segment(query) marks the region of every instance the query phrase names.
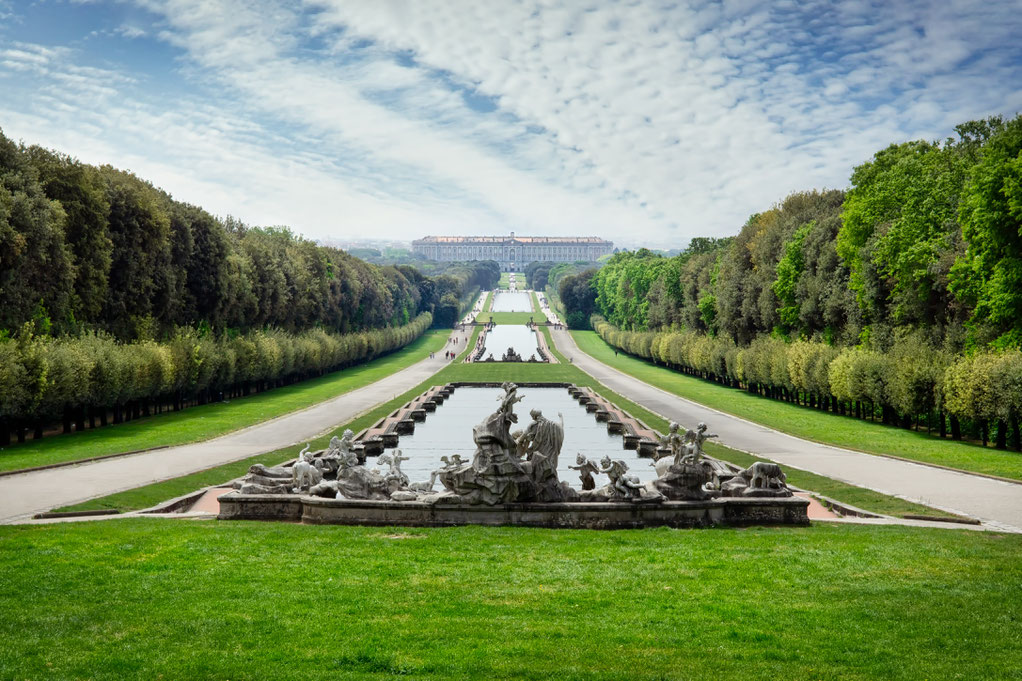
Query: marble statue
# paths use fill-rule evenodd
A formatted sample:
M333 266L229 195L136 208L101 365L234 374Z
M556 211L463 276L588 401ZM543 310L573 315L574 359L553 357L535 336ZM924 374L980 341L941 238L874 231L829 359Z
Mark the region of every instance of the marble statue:
M576 465L573 466L569 464L569 468L579 471L580 480L584 491L595 489L595 481L593 476L601 472L598 465L590 461L582 453L577 453L576 460Z
M303 457L298 459L292 467L292 480L295 493L299 492L307 491L320 482L323 476L321 471L307 459Z
M628 466L623 460L612 460L608 454L601 459L599 472L607 475L610 481L609 489L613 497L632 499L641 497L642 484L636 476L627 474Z
M423 494L428 494L433 492L435 483L437 478L440 473L440 470L433 470L428 482L416 482L408 484L407 489L412 492Z
M706 439L719 437L714 433L706 433L707 426L704 422L700 422L695 430L691 430L687 431L683 439L685 443L689 445L684 455L679 460L676 455L675 462L699 463L705 455L702 446Z
M760 461L754 463L749 467L721 483L721 489L724 496L750 496L791 497L794 493L787 487L786 477L779 465L771 462Z
M448 460L439 473L440 482L445 486L446 494L438 495L435 501L456 502L493 505L503 503L538 501L561 501L577 498L576 492L557 479L557 463L563 439L563 426L547 419L536 409L531 414L533 421L525 429L512 435L511 426L519 421L513 407L523 399L514 383L504 382L499 409L473 428L473 438L476 448L472 461L455 466Z
M409 478L401 471L400 467L401 461L406 461L411 458L402 456L401 450L395 450L394 454L384 454L378 457L379 464L388 464L389 469L384 475L385 479L390 483L397 483L398 489L409 486Z
M683 444L683 438L678 432L680 426L678 422L671 422L669 425L669 431L667 435L662 438L660 443L662 448L669 450L669 456L673 457L675 461L680 461L681 451Z

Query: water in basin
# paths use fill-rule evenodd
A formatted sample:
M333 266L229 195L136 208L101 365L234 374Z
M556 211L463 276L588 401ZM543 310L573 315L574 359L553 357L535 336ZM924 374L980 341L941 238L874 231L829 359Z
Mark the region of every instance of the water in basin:
M518 391L525 399L514 407L519 422L512 427L512 431L525 428L531 420L530 409L540 409L546 418L559 422L559 413L563 415L565 436L558 464L559 478L577 489L582 489L578 473L567 466L575 465L576 453L581 452L591 460L598 462L605 455L625 461L630 471L644 482L656 478L650 459L637 457L637 451L624 449L622 435L608 434L605 423L600 423L563 388L522 388ZM475 448L472 438L472 428L498 408L498 399L505 393L499 388L460 387L433 413L429 414L424 422L416 424L414 434L401 436L398 447L410 460L403 462L402 469L412 481L427 481L432 471L442 466L440 457L458 454L471 462ZM606 475L595 476L597 487L607 483ZM434 489L443 489L439 481ZM374 467L373 458L366 465Z
M509 347L513 348L526 362L534 353L539 360L537 333L523 324L519 325L509 324L499 324L487 332L484 341L485 347L482 359L486 359L491 352L495 360L499 361Z
M491 310L497 312L533 312L530 294L525 292L519 292L499 291L495 295Z

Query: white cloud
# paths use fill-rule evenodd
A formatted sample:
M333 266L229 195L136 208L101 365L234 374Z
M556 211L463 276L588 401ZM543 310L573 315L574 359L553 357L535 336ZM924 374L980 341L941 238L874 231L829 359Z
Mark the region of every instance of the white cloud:
M315 0L298 9L266 0L139 0L159 21L116 24L134 45L156 38L176 48L188 93L161 98L138 73L114 73L106 63L91 73L69 49L0 43L0 79L38 78L30 103L0 102L0 125L69 151L88 150L90 161L134 164L130 167L184 199L258 223L282 222L317 238L376 234L412 238L427 232L597 233L621 241L681 247L691 236L733 234L749 214L762 210L795 189L845 186L851 168L891 141L949 135L952 125L971 118L1022 109L1022 51L1014 39L1022 26L1017 9L993 3L980 6L956 0L906 3L856 2L630 4L558 0L512 3Z

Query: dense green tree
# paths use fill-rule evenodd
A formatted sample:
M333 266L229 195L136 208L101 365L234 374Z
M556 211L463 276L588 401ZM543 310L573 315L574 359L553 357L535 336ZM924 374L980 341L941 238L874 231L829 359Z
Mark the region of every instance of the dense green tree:
M73 259L64 234L66 215L59 202L48 199L38 181L36 172L16 145L0 135L0 329L15 330L25 321L37 320L39 331L51 331L51 319L64 320L72 314L72 291L74 279Z
M954 265L951 287L960 300L973 309L972 323L991 325L1003 345L1022 345L1022 117L1017 117L988 139L979 152L979 162L971 169L961 208L962 231L967 244L966 252Z

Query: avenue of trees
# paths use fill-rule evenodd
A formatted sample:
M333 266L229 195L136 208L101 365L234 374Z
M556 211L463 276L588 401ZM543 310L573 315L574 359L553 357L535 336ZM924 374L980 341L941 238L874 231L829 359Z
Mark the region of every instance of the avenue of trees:
M129 173L106 166L94 167L48 149L20 146L0 133L0 447L14 431L19 437L56 420L83 422L86 413L105 422L109 411L115 421L150 411L286 383L366 360L405 345L432 325L451 327L477 290L496 287L500 268L493 262L454 263L438 276L427 277L411 266L379 266L364 262L339 249L320 246L281 227L255 228L172 199L169 195Z
M558 288L572 328L584 328L587 321L613 346L677 369L779 398L904 425L928 426L957 438L963 434L1020 448L1019 419L1022 414L1022 166L1022 116L1009 121L993 118L957 126L958 137L939 144L919 141L889 146L853 171L849 191L811 191L794 193L769 210L752 216L734 238L696 239L678 256L664 257L645 250L615 254L603 268L563 277Z

